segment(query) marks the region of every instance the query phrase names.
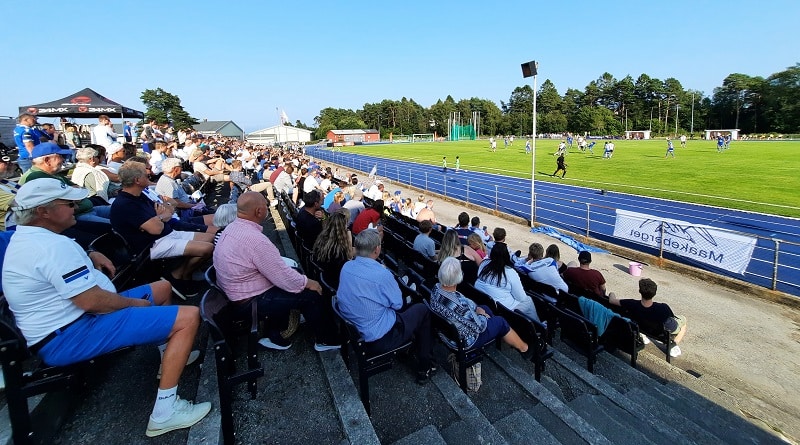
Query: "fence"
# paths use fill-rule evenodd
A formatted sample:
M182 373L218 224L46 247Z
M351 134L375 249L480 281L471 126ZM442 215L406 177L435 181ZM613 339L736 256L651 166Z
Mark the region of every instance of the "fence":
M596 192L588 189L536 181L534 222L629 248L738 279L800 297L800 223L793 219L771 216L615 193L614 205L594 203ZM311 155L352 169L368 172L377 166L377 176L509 215L530 219L530 181L483 173L443 172L441 168L412 163L312 148L307 152ZM661 226L668 225L667 220L681 220L695 224L713 226L724 232L753 238L757 241L744 274L735 273L668 252L662 244L657 247L651 247L613 236L618 210L628 210L647 214L657 221L662 217Z

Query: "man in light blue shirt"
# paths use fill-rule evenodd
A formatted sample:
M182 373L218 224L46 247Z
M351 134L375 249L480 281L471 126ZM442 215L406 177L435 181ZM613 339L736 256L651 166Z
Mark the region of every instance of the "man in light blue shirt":
M402 293L391 272L377 261L381 251L381 237L376 229L366 229L357 235L354 242L356 257L344 265L340 275L340 283L337 291L338 309L342 316L357 327L358 331L368 343L367 347L376 353L388 351L401 345L413 338L416 347L418 360L417 383L426 384L435 369L432 365L432 335L430 314L425 304L412 304L403 310Z

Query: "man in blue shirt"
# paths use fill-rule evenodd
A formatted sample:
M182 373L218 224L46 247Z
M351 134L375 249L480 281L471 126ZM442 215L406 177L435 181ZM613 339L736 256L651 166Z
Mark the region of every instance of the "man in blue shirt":
M125 121L124 124L123 128L123 132L124 138L126 143L132 143L133 138L132 135L132 126L130 121Z
M430 314L426 305L420 303L410 305L404 311L401 291L391 272L380 264L377 259L381 251L381 237L376 229L367 229L357 235L354 242L356 257L344 265L340 275L340 283L337 291L338 301L338 308L343 317L355 325L372 351L378 353L390 350L403 344L413 338L416 347L418 360L417 383L426 384L435 369L432 365L432 336Z
M19 157L17 162L23 173L32 168L32 158L31 154L35 146L41 143L42 132L36 128L37 123L37 119L35 115L28 113L22 113L18 118L18 123L14 130L14 140L19 152Z

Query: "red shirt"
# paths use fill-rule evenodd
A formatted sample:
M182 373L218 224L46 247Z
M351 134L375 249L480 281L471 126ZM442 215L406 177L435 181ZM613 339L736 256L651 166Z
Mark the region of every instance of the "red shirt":
M353 235L356 235L367 228L371 222L375 227L380 219L380 215L375 209L369 208L359 213L354 222L352 227L352 231Z

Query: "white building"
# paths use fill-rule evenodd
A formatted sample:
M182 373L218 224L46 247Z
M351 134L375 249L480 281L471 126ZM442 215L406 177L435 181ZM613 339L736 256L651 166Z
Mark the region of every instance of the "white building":
M264 145L278 143L285 143L294 142L305 143L311 141L312 131L286 125L277 125L253 132L246 135L247 141L256 144Z

